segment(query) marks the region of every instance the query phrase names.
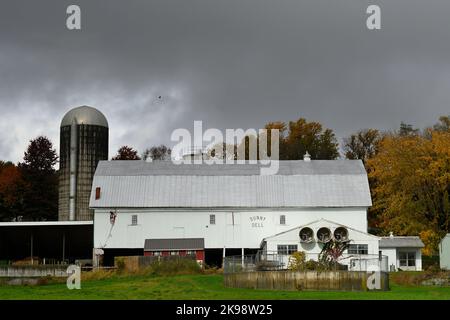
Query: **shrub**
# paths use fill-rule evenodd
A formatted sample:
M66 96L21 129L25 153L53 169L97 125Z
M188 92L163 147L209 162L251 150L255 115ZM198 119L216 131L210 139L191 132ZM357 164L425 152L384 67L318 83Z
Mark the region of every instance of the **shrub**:
M319 262L314 260L310 260L305 263L305 269L307 270L316 271L314 270L319 270L320 268L321 267Z
M123 273L125 271L126 265L125 261L125 257L117 257L115 261L115 265L116 263L118 273Z
M150 265L146 270L146 274L159 275L169 275L190 274L198 274L202 272L201 268L197 261L192 259L187 259L179 258L181 259L176 259L156 261Z
M306 259L306 255L305 252L299 251L298 251L294 253L289 257L288 270L295 271L301 271L305 270Z

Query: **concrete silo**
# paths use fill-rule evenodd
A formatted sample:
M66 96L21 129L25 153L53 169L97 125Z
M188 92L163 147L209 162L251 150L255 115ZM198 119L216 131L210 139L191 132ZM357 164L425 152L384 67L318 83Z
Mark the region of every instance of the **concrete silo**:
M107 119L99 110L88 106L81 106L71 110L63 117L60 128L60 159L59 182L59 203L58 216L60 221L87 221L93 219L93 211L89 209L89 200L93 177L99 160L108 160L108 135L109 131Z

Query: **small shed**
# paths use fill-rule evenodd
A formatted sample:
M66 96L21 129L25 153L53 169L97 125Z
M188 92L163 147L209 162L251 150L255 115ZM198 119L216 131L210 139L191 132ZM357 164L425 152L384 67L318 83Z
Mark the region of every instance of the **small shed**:
M442 239L439 245L440 265L440 269L450 270L450 233L449 233Z
M144 246L144 256L194 256L198 262L204 263L205 253L204 255L205 246L204 242L204 238L168 238L164 239L146 239Z
M380 240L379 247L382 252L382 254L388 256L389 270L394 271L400 270L407 271L422 271L422 260L421 249L425 246L418 236L393 236L392 234L388 237L382 237Z

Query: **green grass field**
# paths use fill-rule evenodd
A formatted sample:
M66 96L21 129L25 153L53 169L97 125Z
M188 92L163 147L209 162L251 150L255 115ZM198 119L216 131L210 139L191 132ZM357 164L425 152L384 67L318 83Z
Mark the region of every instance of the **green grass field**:
M133 276L119 277L115 276L107 279L83 281L80 290L67 290L65 283L51 284L36 286L12 286L0 285L0 300L9 299L116 299L166 299L170 300L221 299L227 300L240 299L336 299L371 299L375 300L382 299L415 299L450 300L450 287L401 286L391 282L391 291L387 292L311 292L307 291L299 292L224 288L223 283L223 275L206 275L154 276Z

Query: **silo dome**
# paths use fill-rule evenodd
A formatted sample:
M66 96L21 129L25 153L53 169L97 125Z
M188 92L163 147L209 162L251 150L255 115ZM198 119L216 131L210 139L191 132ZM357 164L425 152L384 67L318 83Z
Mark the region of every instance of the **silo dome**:
M72 109L66 113L61 122L61 127L68 126L72 124L74 117L76 120L77 124L94 125L102 126L108 128L108 123L106 117L98 110L92 107L88 106L81 106Z

